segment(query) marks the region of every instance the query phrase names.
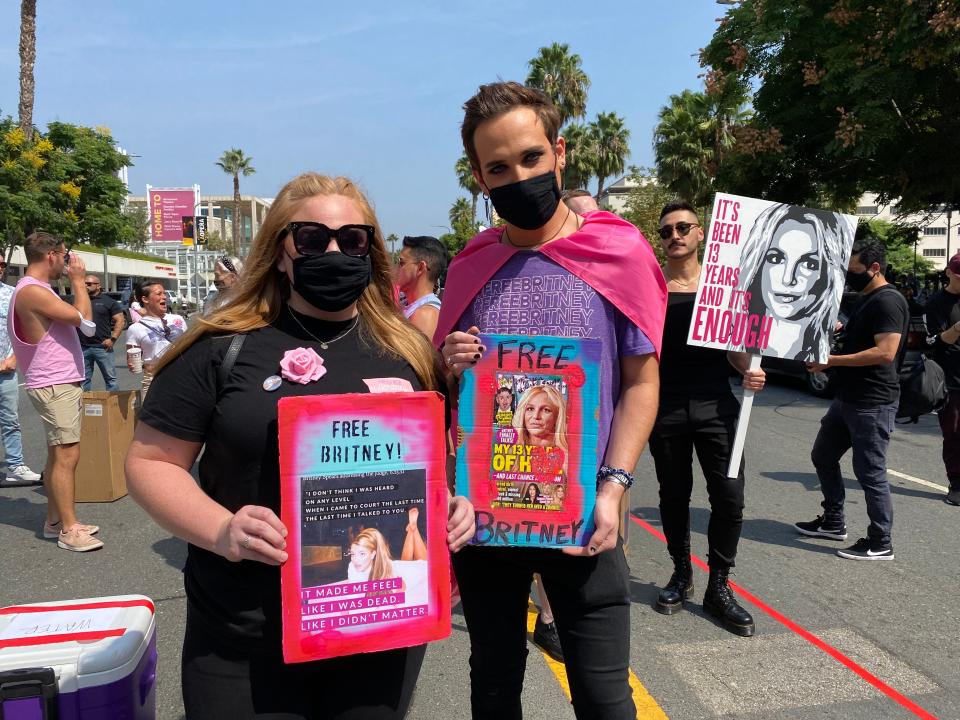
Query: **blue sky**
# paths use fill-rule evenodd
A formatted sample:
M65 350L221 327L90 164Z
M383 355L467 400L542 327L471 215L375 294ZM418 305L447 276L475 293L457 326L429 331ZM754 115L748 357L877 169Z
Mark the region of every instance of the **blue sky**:
M652 165L651 139L657 113L670 94L701 86L696 52L709 41L723 8L711 0L630 0L620 3L491 1L468 3L449 1L270 2L39 0L34 124L44 127L51 120L110 127L115 138L136 157L129 174L132 194L144 194L147 182L157 187L200 184L203 194L231 194L231 179L213 164L225 148L239 147L252 157L257 174L241 180L241 191L270 198L293 175L308 169L350 176L359 182L372 198L385 233L438 235L446 231L449 206L460 194L452 167L462 151L459 134L463 103L479 84L500 78L524 81L528 62L541 46L563 41L579 54L591 82L587 119L604 110L622 114L631 133L632 164ZM17 114L19 1L0 2L0 113Z

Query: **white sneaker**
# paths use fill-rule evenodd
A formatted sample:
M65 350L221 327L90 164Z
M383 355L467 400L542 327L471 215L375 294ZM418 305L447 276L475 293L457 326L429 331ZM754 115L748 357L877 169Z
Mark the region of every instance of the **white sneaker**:
M4 484L10 486L17 486L38 485L42 483L42 479L41 475L33 471L27 465L21 465L12 468L8 468Z

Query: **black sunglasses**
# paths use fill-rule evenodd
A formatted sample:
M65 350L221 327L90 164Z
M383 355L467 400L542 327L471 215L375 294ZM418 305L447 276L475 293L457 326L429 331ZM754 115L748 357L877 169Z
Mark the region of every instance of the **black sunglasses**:
M369 225L349 224L334 230L321 223L313 222L290 222L284 230L292 233L295 247L299 255L320 255L326 252L331 239L336 239L339 249L344 254L353 257L366 257L369 253L371 244L375 234L375 228Z
M671 238L674 228L675 228L681 237L686 237L693 227L701 227L698 223L677 222L675 225L665 225L659 228L658 231L660 238L665 240Z

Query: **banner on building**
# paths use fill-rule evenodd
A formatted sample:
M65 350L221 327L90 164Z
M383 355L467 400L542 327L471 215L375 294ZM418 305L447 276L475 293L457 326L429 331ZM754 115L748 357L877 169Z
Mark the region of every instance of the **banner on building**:
M831 336L839 310L857 222L856 216L717 192L707 236L696 304L688 336L688 344L810 362L826 363L830 350Z
M461 377L458 417L457 493L469 497L477 513L477 530L473 543L479 545L557 547L586 546L595 528L593 512L596 492L600 341L591 339L512 335L481 335L480 340L487 349L481 359Z
M279 442L281 485L281 519L287 528L288 561L281 567L284 660L291 663L412 646L449 636L451 590L446 532L447 513L446 452L443 397L433 392L389 392L284 398L279 401Z
M194 216L184 216L181 218L182 234L182 243L186 246L194 246L195 221Z
M150 219L151 237L154 242L175 242L179 244L183 242L183 216L193 216L196 205L199 199L199 191L197 187L191 188L154 188L148 185L147 192Z
M197 246L202 246L206 245L207 240L206 236L207 232L207 216L196 216L194 225L195 231L195 238Z

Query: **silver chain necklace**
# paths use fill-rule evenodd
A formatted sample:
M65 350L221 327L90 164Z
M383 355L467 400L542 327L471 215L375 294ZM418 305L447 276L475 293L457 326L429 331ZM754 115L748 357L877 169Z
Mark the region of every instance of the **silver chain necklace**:
M310 332L296 316L288 304L287 307L288 312L300 328L313 339L320 344L321 349L327 350L330 345L340 340L353 331L358 325L360 317L359 313L350 327L338 336L330 340L325 341L320 339Z

